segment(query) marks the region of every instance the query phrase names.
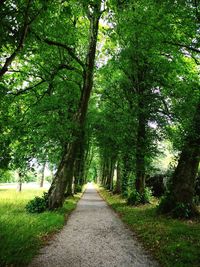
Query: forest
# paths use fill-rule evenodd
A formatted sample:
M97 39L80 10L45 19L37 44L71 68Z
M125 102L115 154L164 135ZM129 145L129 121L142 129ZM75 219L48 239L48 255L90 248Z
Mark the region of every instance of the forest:
M17 182L23 194L23 183L40 179L41 187L45 179L51 183L48 191L39 196L32 195L25 204L30 213L45 212L52 214L63 208L82 188L88 181L100 185L100 192L109 203L109 198L124 200L129 208L151 206L152 200L156 202L155 220L171 218L186 222L191 221L199 228L200 200L200 69L200 0L77 0L0 0L0 183ZM195 263L186 263L178 266L198 266L197 259L199 255L197 251ZM45 178L44 173L46 168L50 174ZM164 266L177 266L172 263Z

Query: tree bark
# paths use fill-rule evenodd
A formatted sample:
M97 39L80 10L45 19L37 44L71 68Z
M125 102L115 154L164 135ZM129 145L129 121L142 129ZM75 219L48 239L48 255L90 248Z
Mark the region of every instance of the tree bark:
M114 192L116 194L121 194L121 169L120 162L118 159L117 166L117 173L116 186Z
M121 188L122 194L126 194L127 193L128 183L129 176L130 170L130 160L129 155L124 155L123 158L123 168L122 175L121 184Z
M192 130L187 138L183 149L180 156L177 167L174 173L172 183L172 192L176 202L188 203L192 203L194 194L195 181L198 170L199 163L200 157L200 102L197 107L196 112L194 116Z
M19 172L18 175L19 177L18 182L17 191L20 192L22 191L22 181L23 183L22 178L23 177L21 172Z
M138 192L142 195L144 193L145 185L145 156L146 148L146 121L144 111L144 105L143 94L139 94L138 114L138 126L137 135L136 154L136 179L135 184L137 192Z
M111 157L111 158L108 159L108 164L107 179L106 184L107 190L108 188L111 192L113 189L113 181L114 171L115 163L115 159Z
M44 162L42 167L41 174L40 187L43 187L44 183L44 174L45 170L46 162Z
M193 202L193 198L195 193L195 180L197 175L200 158L200 100L196 109L195 114L193 118L193 122L188 135L186 139L179 159L178 164L172 177L172 181L169 194L167 196L167 200L163 206L161 212L166 213L164 212L170 213L177 205L182 204L186 205L190 208L191 216L196 215L197 210Z
M80 142L78 146L77 156L75 161L74 180L74 193L76 193L76 189L78 185L82 186L84 183L84 179L85 161L85 133L83 130L79 139Z
M62 159L60 163L57 171L55 175L52 183L50 188L48 192L48 208L51 210L55 209L62 206L65 198L65 194L66 188L72 187L73 172L74 166L74 162L75 150L76 148L75 143L72 143L68 145L67 152L63 154Z
M95 59L97 39L98 33L99 20L101 15L101 1L97 1L93 6L93 11L91 11L88 17L90 21L89 40L88 51L87 51L85 67L84 72L84 76L82 92L79 104L79 108L77 112L74 117L74 121L77 126L78 124L78 130L73 133L74 140L68 146L67 153L63 157L60 164L57 172L53 182L50 188L48 193L49 209L54 209L62 206L63 204L65 191L67 186L71 186L74 170L75 161L77 157L78 147L81 142L81 133L84 129L85 125L85 119L88 107L88 103L93 85L93 76Z
M105 171L106 167L105 161L104 159L102 165L101 178L101 183L104 187L105 186L106 180L106 175Z

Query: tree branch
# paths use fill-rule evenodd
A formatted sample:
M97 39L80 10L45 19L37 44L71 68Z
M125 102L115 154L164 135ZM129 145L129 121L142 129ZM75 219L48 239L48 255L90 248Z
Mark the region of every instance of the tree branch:
M26 88L15 93L13 92L9 92L7 93L15 96L17 96L31 90L42 84L46 82L47 81L43 80L38 83L32 86Z
M193 47L185 44L170 42L171 41L166 41L163 43L169 44L175 46L177 46L183 48L187 48L187 49L197 53L200 53L200 49Z
M18 53L20 52L23 47L24 43L28 30L28 28L30 24L28 21L28 16L30 5L30 4L32 0L29 0L27 4L26 10L25 11L24 20L24 24L20 40L19 41L18 45L14 52L7 58L3 66L0 70L0 79L8 70L8 68L11 64L15 58Z
M85 65L76 55L71 47L67 46L67 45L56 41L50 40L46 38L42 38L38 36L38 35L34 33L34 34L39 41L42 41L48 44L48 45L60 47L64 48L73 59L84 69L85 69Z

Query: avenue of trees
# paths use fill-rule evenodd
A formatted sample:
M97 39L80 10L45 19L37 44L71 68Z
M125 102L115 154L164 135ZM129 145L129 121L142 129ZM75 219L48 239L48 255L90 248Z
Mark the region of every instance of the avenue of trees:
M50 188L47 195L47 208L53 210L63 205L65 197L74 193L91 177L114 193L122 194L130 204L143 204L149 201L150 192L146 186L151 175L156 179L155 158L160 158L165 151L160 144L170 143L176 156L176 160L170 171L159 207L159 212L184 217L196 216L198 212L195 196L199 193L196 189L200 156L200 82L199 69L200 47L199 43L200 23L200 2L196 0L165 1L149 0L49 0L45 1L35 0L5 0L0 2L0 141L0 174L12 169L18 171L20 177L24 177L31 167L31 163L35 160L42 166L46 164L56 171Z

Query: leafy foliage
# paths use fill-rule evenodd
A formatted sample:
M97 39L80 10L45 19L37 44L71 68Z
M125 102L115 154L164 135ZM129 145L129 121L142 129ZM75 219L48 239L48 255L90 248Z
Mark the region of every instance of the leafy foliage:
M191 220L178 220L170 217L158 216L156 212L156 208L157 202L150 204L135 206L128 206L125 201L121 196L112 194L100 187L100 193L103 197L116 212L120 214L120 218L138 235L139 239L143 242L144 246L150 250L162 266L186 267L190 266L199 267L199 248L200 242L199 238L200 230L200 226L199 221Z
M157 209L158 213L161 214L167 214L173 217L178 218L183 218L188 219L193 217L198 216L198 211L194 204L195 203L188 203L178 202L174 200L172 194L171 196L169 192L164 196L162 197L159 205Z
M75 187L76 193L81 193L83 189L83 186L78 184L77 186L76 184L76 189Z
M39 197L37 196L33 199L28 202L26 206L26 210L30 213L40 213L45 211L46 209L47 211L48 203L48 194L45 192L44 192L42 197Z
M196 1L175 1L169 0L162 2L152 0L102 1L102 8L100 24L96 57L97 61L94 72L94 84L86 121L83 128L82 144L78 141L76 160L76 175L82 169L81 179L100 180L109 190L113 190L115 173L118 165L118 191L128 198L128 191L143 191L139 202L146 202L145 177L152 176L149 182L154 194L158 196L162 195L164 190L163 185L155 170L152 172L155 157L161 155L165 149L161 144L167 141L172 144L174 154L179 155L188 140L194 136L194 117L199 101L199 9ZM14 169L25 175L30 169L32 160L36 158L38 162L46 162L56 170L69 145L77 139L79 126L77 122L82 100L85 99L83 92L88 64L85 62L87 55L89 31L89 25L96 6L94 1L20 1L2 1L0 12L2 20L0 28L0 59L1 63L0 80L0 166L1 170ZM133 192L131 198L138 198Z
M132 190L129 195L127 199L128 206L129 205L137 205L141 203L145 204L146 203L150 203L151 197L152 197L152 193L150 189L151 188L146 187L143 194L141 194L135 189Z
M130 205L136 205L140 203L141 201L141 197L140 193L135 190L132 190L127 199L127 203Z

